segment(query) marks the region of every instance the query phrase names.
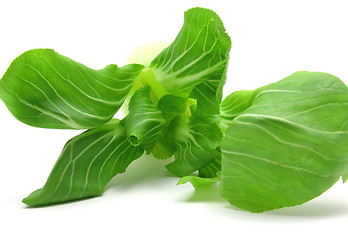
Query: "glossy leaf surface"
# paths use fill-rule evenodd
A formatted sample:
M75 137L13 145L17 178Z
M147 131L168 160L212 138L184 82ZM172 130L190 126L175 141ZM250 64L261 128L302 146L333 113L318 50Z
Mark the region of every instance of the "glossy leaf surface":
M227 67L228 57L231 46L231 42L220 19L216 13L208 9L194 8L185 12L183 27L171 45L165 49L152 61L151 66L156 77L159 81L169 93L182 97L187 97L194 87L202 83L206 83L211 87L217 89L220 81L224 76ZM200 88L196 91L205 91L204 89ZM204 92L202 97L209 95ZM210 97L216 98L216 94L214 94ZM200 94L197 92L196 95Z
M114 119L101 127L89 130L73 138L66 144L51 173L44 187L33 192L27 198L23 199L24 203L30 206L37 206L69 201L89 197L99 196L103 193L105 185L117 174L125 171L129 164L143 154L143 150L139 147L132 146L128 141L124 130L118 120Z
M111 119L121 106L132 86L134 80L142 70L144 66L138 65L129 65L122 67L118 67L115 65L109 65L105 68L100 70L94 70L57 53L50 49L38 49L27 51L14 60L0 81L0 97L14 116L19 120L31 126L46 128L54 128L63 129L67 128L76 129L87 129L99 126Z

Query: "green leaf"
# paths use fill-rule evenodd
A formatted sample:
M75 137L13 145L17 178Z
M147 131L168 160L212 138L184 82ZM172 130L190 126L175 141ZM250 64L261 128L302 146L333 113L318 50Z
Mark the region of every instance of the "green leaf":
M221 101L222 95L222 86L224 85L226 77L225 74L221 77L220 81L213 80L209 80L194 87L190 95L190 97L191 97L197 100L197 112L201 115L208 115L219 114L219 106Z
M183 98L177 97L171 94L167 94L160 99L158 103L158 109L161 110L163 116L166 121L164 128L161 132L154 147L151 152L156 159L167 159L171 157L174 153L176 149L175 133L177 129L177 123L176 125L177 120L172 121L179 116L186 116L188 109L187 104L190 100Z
M135 146L141 145L146 151L151 151L154 146L163 127L165 122L161 112L157 107L151 100L150 94L151 92L151 86L144 86L136 91L132 97L129 104L129 113L125 119L125 129L127 137L130 143Z
M174 131L170 124L169 126L164 128L160 133L159 135L156 143L151 151L152 155L156 158L162 160L170 158L175 153L176 149L176 143L174 139Z
M195 188L202 188L210 185L219 182L220 178L218 176L213 178L204 178L196 176L184 176L178 181L177 185L185 184L188 182L190 182L193 186Z
M151 67L155 76L168 92L180 97L188 97L192 89L196 86L202 83L206 83L215 90L221 91L224 82L230 48L231 48L231 41L225 30L222 22L217 14L211 10L200 8L194 8L185 12L183 27L171 45L162 51L151 63ZM204 86L198 87L194 95L201 99L208 97L214 99L221 97L206 90ZM201 97L199 91L204 91Z
M38 49L27 51L14 60L0 81L0 97L14 116L19 120L29 125L43 128L74 129L87 129L99 126L110 120L121 106L132 86L133 82L144 67L140 65L129 65L122 67L118 67L115 65L109 65L105 68L100 70L94 70L57 53L50 49Z
M298 72L278 82L266 86L255 96L250 107L243 111L231 121L230 125L221 144L222 158L221 183L220 188L221 196L237 207L253 212L260 212L304 203L320 195L334 184L340 177L348 172L348 160L347 156L348 144L348 88L338 78L326 73L312 72Z
M346 182L348 179L348 173L342 175L342 179L343 183L347 183Z
M219 119L215 116L196 116L190 118L190 122L188 124L181 118L177 118L174 137L176 143L177 149L174 155L176 160L165 167L173 174L180 177L189 175L194 172L206 166L212 162L217 154L216 149L219 145L222 138L222 134L216 122Z
M103 193L105 185L117 174L124 172L128 165L143 154L143 150L139 147L134 147L128 142L123 128L118 120L114 119L108 123L100 127L85 132L70 140L65 146L43 188L35 191L22 201L29 206L38 206L97 196Z
M215 157L212 162L208 165L200 169L199 170L199 176L205 178L214 178L218 176L218 175L221 171L221 151L218 147L215 152Z
M243 90L234 92L228 96L221 102L220 107L220 127L223 133L225 133L228 127L234 119L251 106L255 98L260 92L263 89L261 88L254 90Z
M213 159L218 140L221 136L220 130L216 126L216 122L211 122L206 126L217 133L213 134L213 143L209 144L205 137L199 136L201 129L190 129L189 123L200 116L217 120L215 115L219 113L219 106L222 95L222 88L225 83L229 51L231 47L231 42L220 19L216 13L208 9L194 8L185 12L184 24L176 39L155 58L147 69L148 75L141 76L136 82L135 89L145 85L150 85L155 96L153 102L158 102L158 107L161 111L166 121L164 129L160 132L156 143L151 152L156 158L163 159L169 158L176 152L176 161L167 167L174 174L179 176L186 175L208 165ZM134 61L143 64L142 56ZM208 148L203 150L202 146Z
M169 122L177 116L184 114L187 110L187 105L188 99L175 96L171 94L167 94L160 99L158 103L158 109L160 109L165 119Z
M161 134L152 153L155 157L162 159L169 158L174 154L175 161L166 166L172 174L179 176L185 176L190 174L201 168L204 176L206 173L209 177L214 175L212 171L216 163L212 163L209 167L207 165L214 161L215 156L220 159L220 153L216 148L222 139L222 135L217 123L219 119L217 115L207 116L200 116L195 109L196 103L195 99L187 99L168 94L162 97L158 103L158 107L169 124L165 131Z

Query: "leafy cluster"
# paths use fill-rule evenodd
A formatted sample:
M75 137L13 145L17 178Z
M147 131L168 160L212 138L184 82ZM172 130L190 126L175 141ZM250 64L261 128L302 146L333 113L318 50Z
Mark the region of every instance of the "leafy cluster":
M10 111L19 121L35 127L62 129L89 129L67 142L44 186L30 194L23 202L31 206L39 206L101 195L107 183L116 175L125 171L128 165L146 153L160 159L167 159L174 156L174 161L167 165L168 171L181 178L179 184L191 182L194 187L200 187L219 182L221 196L237 207L253 212L260 212L304 203L320 195L334 184L341 176L345 182L348 176L348 88L337 78L329 74L317 72L298 72L278 82L253 90L233 92L222 101L222 89L225 82L231 42L219 17L212 10L194 8L185 12L184 24L176 39L149 63L145 61L120 67L111 65L99 70L93 70L50 49L39 49L27 51L14 60L0 81L0 97ZM124 119L120 120L112 118L124 103L128 105L128 113Z

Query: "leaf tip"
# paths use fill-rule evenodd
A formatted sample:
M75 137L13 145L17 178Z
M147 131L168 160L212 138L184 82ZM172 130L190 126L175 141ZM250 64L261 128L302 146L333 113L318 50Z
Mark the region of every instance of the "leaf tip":
M27 205L30 206L36 206L40 205L39 200L40 194L42 190L43 189L39 189L35 191L28 195L27 197L22 199L22 202Z
M186 184L189 180L187 176L185 177L180 178L176 185L181 185Z

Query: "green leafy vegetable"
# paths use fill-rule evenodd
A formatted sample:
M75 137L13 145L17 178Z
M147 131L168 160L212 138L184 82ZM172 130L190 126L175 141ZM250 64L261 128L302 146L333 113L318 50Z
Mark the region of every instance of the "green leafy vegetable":
M215 155L213 161L208 165L204 167L199 169L199 176L205 178L214 178L218 176L221 170L221 152L219 148L218 147L214 153Z
M217 118L213 117L194 117L188 125L182 121L177 122L177 131L174 137L177 143L178 148L174 155L176 160L168 165L167 164L167 169L176 176L186 176L208 165L214 160L216 148L222 139L222 135L217 124Z
M139 48L129 60L130 64L120 67L110 65L100 70L93 70L49 49L37 49L26 52L14 60L0 81L0 97L14 116L27 125L45 128L72 129L90 129L67 142L44 186L30 194L23 202L31 206L40 206L101 195L106 185L115 175L125 172L127 166L145 152L159 159L175 158L166 168L174 175L181 177L177 185L190 182L196 189L220 182L220 195L235 206L253 212L260 212L304 203L320 195L341 178L345 183L348 178L348 88L338 78L326 73L312 72L298 72L280 81L257 89L233 92L222 101L222 89L225 82L231 42L220 19L216 13L208 9L194 8L185 12L183 28L171 44L158 43ZM121 106L127 115L121 120L111 119Z
M129 113L125 119L125 128L126 134L130 143L135 146L141 145L144 149L150 152L155 144L157 140L158 136L161 131L165 121L160 110L158 109L156 105L152 103L150 96L150 92L151 90L150 86L144 86L135 92L129 104Z
M220 179L219 177L209 178L203 178L196 176L184 176L186 177L182 177L178 182L177 185L185 184L185 183L189 182L196 188L202 188L210 185L213 184L217 183Z
M66 144L46 183L43 188L35 191L22 201L29 206L37 206L101 195L105 186L116 174L124 172L128 165L143 154L143 148L132 146L127 140L125 132L118 120L114 119L100 127L85 132L73 138Z
M235 206L254 212L259 212L289 206L301 204L317 197L333 185L340 177L348 173L348 157L347 153L348 139L348 88L337 78L331 75L323 73L298 72L280 81L256 90L257 96L251 90L234 95L239 99L241 94L245 94L244 98L248 104L244 104L247 108L241 111L237 107L235 112L231 111L224 115L231 116L238 115L230 122L225 138L221 144L222 156L221 185L220 194ZM228 97L222 105L235 101L234 97ZM250 96L254 96L251 103Z
M177 96L186 97L191 93L192 97L198 99L198 108L202 108L202 112L218 114L218 106L221 100L222 94L222 87L225 83L228 57L231 46L231 42L229 36L225 33L225 29L221 20L217 14L212 11L204 11L199 8L195 8L186 12L184 24L177 37L171 45L160 53L152 62L151 67L155 75L159 81L167 91Z
M120 68L115 65L110 65L103 69L99 70L94 70L61 55L50 49L38 49L26 52L14 60L0 82L0 96L11 112L17 119L29 125L44 128L55 128L62 129L66 128L79 129L87 129L99 126L110 120L121 106L132 86L135 79L144 67L140 65L129 65Z

